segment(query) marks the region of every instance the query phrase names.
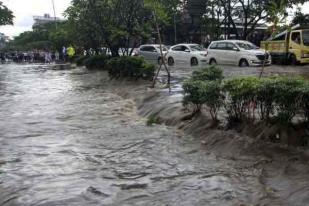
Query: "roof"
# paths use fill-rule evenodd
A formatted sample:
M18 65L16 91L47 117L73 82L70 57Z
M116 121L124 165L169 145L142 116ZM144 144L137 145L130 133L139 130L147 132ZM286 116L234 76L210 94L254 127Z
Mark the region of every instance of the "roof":
M277 38L287 34L289 31L298 30L305 29L309 29L309 25L307 23L306 25L302 24L298 24L294 26L289 29L286 30L278 34L273 37L271 37L268 39L267 40L269 41Z
M198 45L200 44L190 43L180 43L182 44L173 45L173 47L176 46L183 46L181 45L189 46Z
M219 41L214 41L211 43L225 42L240 43L251 43L251 42L244 40L217 40Z

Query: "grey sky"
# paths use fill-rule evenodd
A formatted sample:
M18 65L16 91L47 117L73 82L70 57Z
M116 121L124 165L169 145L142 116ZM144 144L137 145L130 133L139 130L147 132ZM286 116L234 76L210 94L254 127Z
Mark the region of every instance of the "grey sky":
M14 22L14 26L4 26L0 27L0 32L4 33L9 36L15 36L22 32L27 30L31 30L33 22L33 16L37 15L41 16L46 13L53 15L52 0L2 0L5 5L14 12L15 17ZM63 13L70 3L70 0L54 0L56 9L56 15L59 17L63 17Z
M14 12L15 18L14 22L15 22L14 26L4 26L0 27L0 32L2 32L9 36L15 36L22 32L27 30L31 30L33 22L33 15L42 15L45 13L53 14L52 0L1 0ZM62 17L65 10L69 5L71 0L54 0L56 9L57 16ZM309 14L309 2L302 6L304 12Z

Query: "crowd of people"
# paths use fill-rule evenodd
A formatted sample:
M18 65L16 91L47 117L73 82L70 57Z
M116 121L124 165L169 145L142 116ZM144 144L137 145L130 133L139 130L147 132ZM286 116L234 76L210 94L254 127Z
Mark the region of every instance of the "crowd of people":
M75 51L74 47L70 46L68 47L63 47L61 51L62 52L57 51L43 50L22 51L4 52L0 52L0 59L1 63L9 62L24 63L42 63L49 64L53 63L66 62L72 57L75 55Z

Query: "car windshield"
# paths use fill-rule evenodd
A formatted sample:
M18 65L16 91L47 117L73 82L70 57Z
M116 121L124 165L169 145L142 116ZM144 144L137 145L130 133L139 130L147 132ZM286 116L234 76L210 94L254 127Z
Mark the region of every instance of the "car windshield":
M305 30L307 31L303 31L303 43L305 46L309 46L309 30Z
M199 45L190 45L190 49L193 51L204 51L203 47L202 47Z
M250 43L240 42L235 43L242 49L249 50L259 49L258 48L258 47Z
M168 51L168 49L164 46L162 46L162 51ZM158 47L156 48L160 50L160 46L156 46Z

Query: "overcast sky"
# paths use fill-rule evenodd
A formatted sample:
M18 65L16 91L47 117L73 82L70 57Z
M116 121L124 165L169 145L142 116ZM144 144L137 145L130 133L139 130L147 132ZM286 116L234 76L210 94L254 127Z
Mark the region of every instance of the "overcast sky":
M1 0L7 7L13 11L15 17L14 22L14 26L4 26L0 27L0 32L4 33L9 36L15 36L22 32L27 30L31 30L33 23L33 16L37 15L42 16L46 13L48 13L53 16L53 11L52 0ZM69 5L71 0L54 0L55 4L56 14L59 17L63 17L63 13Z
M15 36L22 32L27 30L31 30L33 22L33 15L42 15L46 13L53 15L52 0L2 0L6 6L7 6L13 11L16 18L14 20L14 26L4 26L0 27L0 32L4 33L9 36ZM54 0L56 9L56 15L59 17L63 17L63 13L70 3L70 0ZM309 2L302 6L304 12L309 14Z

